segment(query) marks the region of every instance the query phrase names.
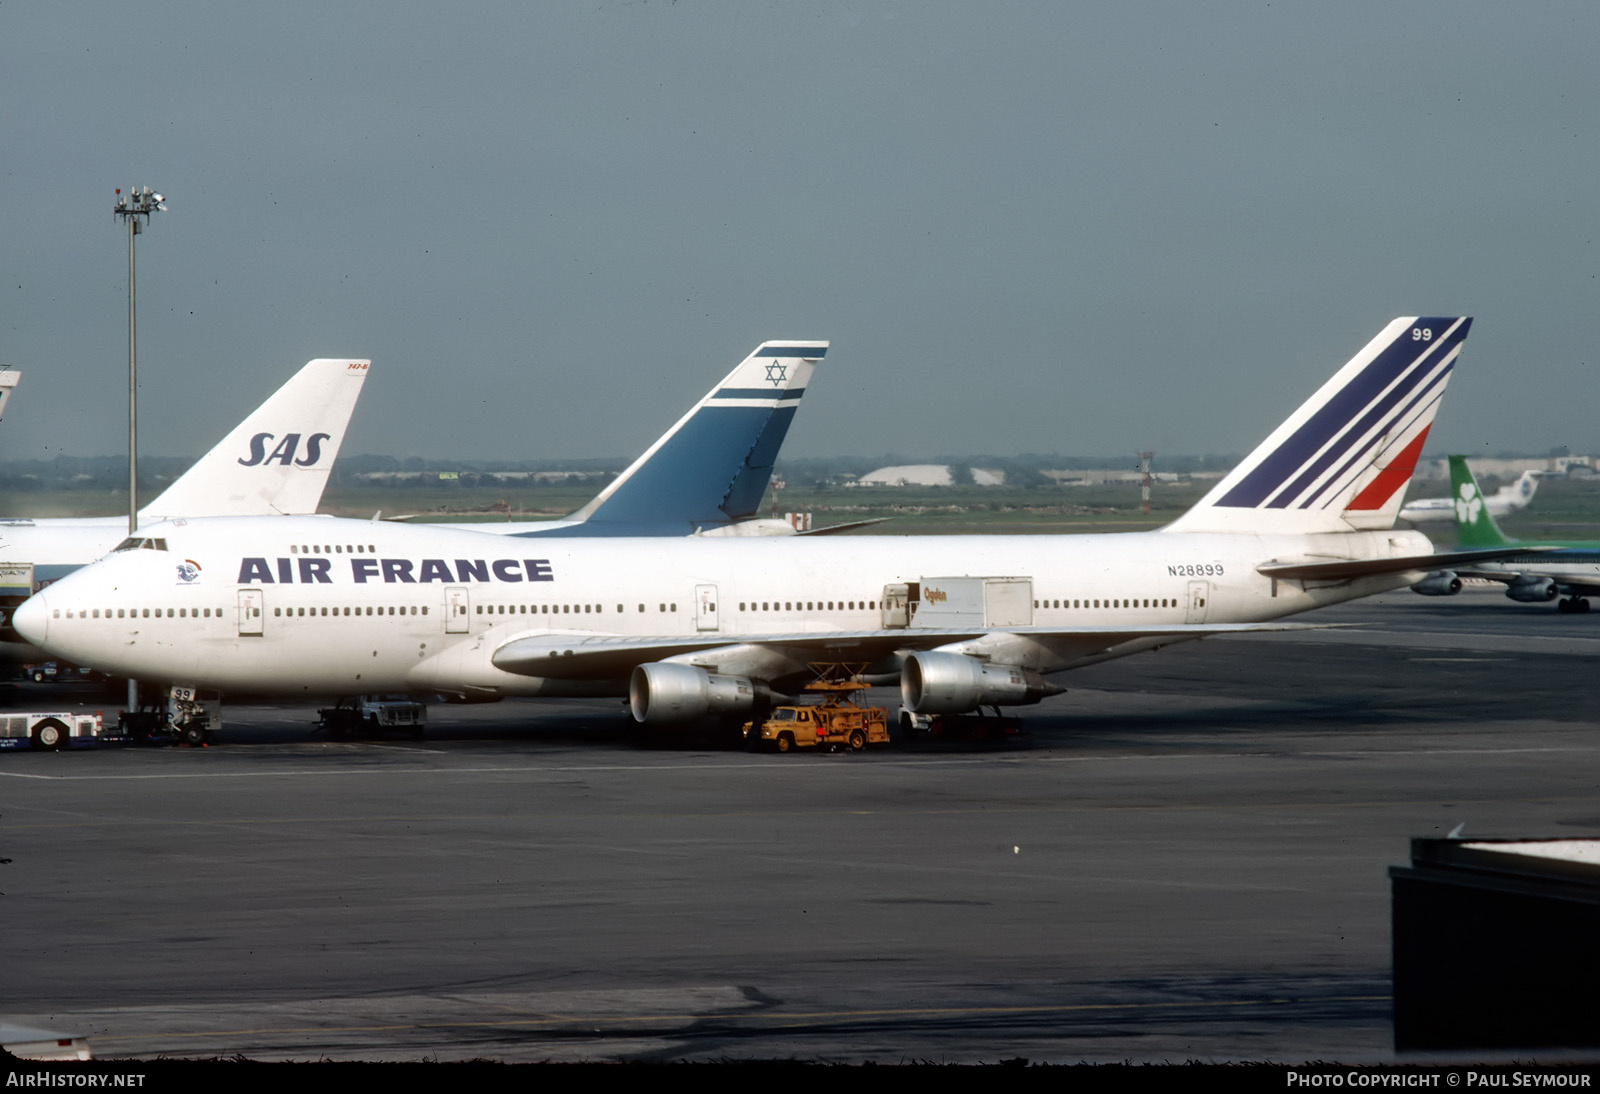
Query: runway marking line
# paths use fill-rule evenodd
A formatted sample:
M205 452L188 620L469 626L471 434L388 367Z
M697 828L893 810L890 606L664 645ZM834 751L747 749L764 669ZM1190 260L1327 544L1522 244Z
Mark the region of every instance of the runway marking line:
M93 1034L95 1045L149 1041L164 1038L201 1038L285 1035L375 1033L441 1029L495 1029L517 1027L547 1027L575 1024L588 1026L672 1022L699 1023L713 1020L777 1023L777 1028L794 1029L818 1023L845 1020L881 1020L991 1015L1034 1015L1131 1012L1166 1009L1189 1010L1338 1003L1393 1003L1392 994L1292 998L1282 997L1234 1000L1152 1002L989 1007L905 1008L777 1013L750 1011L614 1016L541 1016L491 1021L454 1021L348 1026L312 1026L140 1034Z
M864 771L900 767L928 767L935 764L941 769L959 766L1113 762L1191 762L1204 759L1229 759L1321 757L1372 757L1428 755L1495 755L1591 753L1600 747L1551 746L1490 749L1419 749L1321 750L1286 753L1277 748L1254 752L1219 752L1177 749L1151 754L1061 755L1041 754L956 757L946 755L904 760L884 760L858 765L848 760L838 766L826 761L815 763L713 763L642 765L543 765L477 767L381 767L237 771L167 772L144 774L42 774L0 770L0 777L41 781L135 781L176 779L319 777L375 775L458 775L599 774L607 772L684 772L753 770L811 775L846 770Z

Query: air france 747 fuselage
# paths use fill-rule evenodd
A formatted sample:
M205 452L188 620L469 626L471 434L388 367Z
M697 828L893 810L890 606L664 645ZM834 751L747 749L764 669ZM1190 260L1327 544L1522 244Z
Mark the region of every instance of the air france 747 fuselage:
M333 519L198 520L141 530L143 539L47 589L16 610L16 629L60 656L109 671L188 685L295 694L352 694L405 688L476 696L628 694L636 718L647 723L738 712L805 682L809 661L868 663L870 673L899 674L906 707L930 714L1036 700L1059 689L1041 675L1229 630L1271 628L1284 616L1408 584L1426 572L1469 556L1434 556L1425 536L1392 525L1470 323L1461 317L1395 319L1186 514L1159 531L1113 535L1041 536L540 539Z
M753 540L659 539L521 540L465 531L353 521L215 518L143 529L150 547L120 551L94 566L94 585L68 577L34 599L19 622L51 649L69 648L87 665L115 664L119 672L219 688L327 695L406 689L509 695L621 694L628 675L608 663L574 675L562 662L615 638L786 649L795 638L803 652L824 645L846 660L884 628L885 587L918 582L925 602L939 575L1025 576L1031 579L1030 617L1005 632L968 639L1038 673L1068 669L1142 638L1124 632L1133 627L1175 628L1147 645L1180 640L1184 626L1259 622L1407 584L1405 577L1390 573L1324 585L1272 579L1256 570L1263 562L1304 557L1381 558L1427 554L1430 544L1417 532L1350 533L1323 537L1146 533L1064 536L785 537ZM550 641L550 675L506 671L492 663L494 652L524 638ZM739 652L712 657L717 668L752 660L774 663L756 676L784 676L813 656ZM907 627L894 633L905 649L947 645L953 636ZM336 527L344 542L327 542Z

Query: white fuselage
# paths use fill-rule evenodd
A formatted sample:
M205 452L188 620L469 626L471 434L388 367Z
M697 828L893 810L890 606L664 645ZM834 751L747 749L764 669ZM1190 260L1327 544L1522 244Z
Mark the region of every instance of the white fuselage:
M627 672L561 681L503 671L489 662L494 651L516 637L558 635L773 642L773 636L881 630L884 586L944 576L1027 577L1032 581L1032 626L1067 632L1087 626L1260 622L1408 584L1403 574L1319 584L1268 579L1255 568L1273 560L1403 557L1432 550L1416 532L1273 535L1162 532L1066 536L824 537L636 539L518 539L472 532L319 518L179 522L146 531L163 537L167 550L129 549L57 583L19 609L18 625L58 656L116 673L228 690L327 695L410 689L511 695L619 693ZM1055 672L1082 662L1046 634L1028 667Z

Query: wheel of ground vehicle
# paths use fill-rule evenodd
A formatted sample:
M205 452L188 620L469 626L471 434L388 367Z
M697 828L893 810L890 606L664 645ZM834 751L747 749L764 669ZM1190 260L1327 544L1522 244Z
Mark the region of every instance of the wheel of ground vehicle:
M59 750L65 747L68 736L68 727L57 719L51 718L39 722L35 727L32 734L34 747L49 750Z
M854 729L850 731L848 738L848 745L851 751L860 751L864 749L867 743L865 733L860 729Z
M204 728L195 722L188 722L178 727L179 738L183 743L193 746L203 745L206 741L206 736Z
M794 746L794 738L792 733L785 731L778 736L776 743L777 752L786 753L792 750Z
M45 674L41 671L35 670L32 674L32 680L36 683L42 683L45 679Z

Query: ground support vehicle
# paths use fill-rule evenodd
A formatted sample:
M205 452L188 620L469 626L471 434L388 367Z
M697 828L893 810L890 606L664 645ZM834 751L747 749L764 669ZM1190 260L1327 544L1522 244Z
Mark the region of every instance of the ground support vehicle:
M142 704L138 710L123 712L119 715L119 731L125 738L135 740L166 738L193 746L202 746L211 743L214 734L221 726L221 698L219 693L174 685L160 704Z
M122 741L126 739L114 726L108 734L100 712L92 715L67 712L2 712L0 716L0 748L59 750L67 748Z
M105 675L88 668L54 661L22 665L22 674L37 683L91 682L105 679Z
M426 722L426 705L407 695L366 695L338 702L335 707L318 709L319 727L329 732L333 738L363 732L375 735L388 731L398 731L420 739L423 735Z
M889 744L887 708L860 706L853 697L870 686L857 675L866 667L864 663L813 663L818 678L806 687L807 691L822 695L820 703L777 706L759 725L749 721L742 726L746 742L786 753L799 748L821 747L831 751L847 748L852 751L862 751L868 744Z

